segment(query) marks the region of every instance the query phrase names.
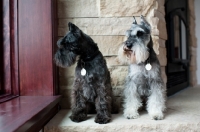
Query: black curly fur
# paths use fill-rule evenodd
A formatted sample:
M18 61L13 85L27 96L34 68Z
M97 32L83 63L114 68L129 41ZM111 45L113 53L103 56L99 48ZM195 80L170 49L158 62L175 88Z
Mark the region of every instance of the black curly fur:
M71 106L72 110L72 114L70 117L71 121L78 122L83 121L87 119L87 113L96 110L97 115L95 119L95 123L103 124L108 123L111 119L111 108L114 113L118 113L118 107L113 107L114 102L113 100L111 83L110 74L107 67L106 62L102 54L99 50L97 44L87 35L82 32L75 24L69 23L68 25L70 31L64 37L59 40L57 44L59 48L55 56L55 60L57 65L63 67L70 66L74 64L77 56L79 56L77 64L75 71L75 78L73 86L72 95ZM81 70L82 68L86 69L86 75L84 76L81 75ZM95 105L95 107L91 107L91 105Z

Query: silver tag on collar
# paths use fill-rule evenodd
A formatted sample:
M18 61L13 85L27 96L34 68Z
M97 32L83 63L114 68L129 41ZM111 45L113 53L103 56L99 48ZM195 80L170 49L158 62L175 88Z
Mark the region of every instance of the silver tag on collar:
M152 67L150 63L148 63L145 65L145 69L149 71L150 69L151 71Z
M81 75L84 76L86 75L86 71L83 67L81 70Z

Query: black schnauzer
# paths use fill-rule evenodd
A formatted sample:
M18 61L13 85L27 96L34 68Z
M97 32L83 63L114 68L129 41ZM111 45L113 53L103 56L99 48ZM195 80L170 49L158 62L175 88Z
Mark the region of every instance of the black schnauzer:
M79 56L77 64L75 71L75 78L72 93L72 98L71 102L72 114L70 117L71 121L78 122L83 121L87 119L87 114L89 110L89 106L92 104L95 105L97 114L95 121L97 123L104 124L108 123L111 119L111 109L113 102L111 82L110 74L107 67L106 62L102 54L99 50L97 45L89 36L84 33L75 25L69 22L68 25L69 31L62 39L58 40L57 44L59 48L55 56L55 60L57 65L63 67L67 67L73 65L76 61L78 56Z

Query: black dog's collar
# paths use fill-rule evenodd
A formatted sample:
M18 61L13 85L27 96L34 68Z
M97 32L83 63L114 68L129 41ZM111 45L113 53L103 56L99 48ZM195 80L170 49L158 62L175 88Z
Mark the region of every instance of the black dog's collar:
M151 47L149 50L149 56L145 62L145 69L148 71L152 69L152 66L150 60L151 54L150 56L151 52Z
M150 55L151 57L150 53L151 55L151 50L153 49L149 48L148 53L149 51L149 57L146 59L145 64L151 63L150 60Z
M146 64L150 63L150 58L149 56L145 62L145 64Z
M90 56L83 59L81 57L81 75L83 76L87 75L87 72L85 68L85 62L87 62L93 60L100 52L98 49L94 54Z
M94 54L85 58L81 58L81 61L86 62L93 60L100 52L98 49Z

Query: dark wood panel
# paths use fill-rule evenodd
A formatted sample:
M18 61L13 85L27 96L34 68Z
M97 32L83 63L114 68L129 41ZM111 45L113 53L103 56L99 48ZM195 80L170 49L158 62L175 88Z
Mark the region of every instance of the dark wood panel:
M1 15L0 19L1 31L1 42L3 42L0 47L1 53L0 61L1 83L1 88L0 103L2 102L13 98L19 96L19 92L18 75L18 49L17 36L18 38L17 31L17 1L19 0L2 0L0 4L1 6Z
M11 35L10 40L11 50L10 48L11 54L11 59L10 57L11 63L11 83L12 91L11 89L12 95L19 95L19 73L18 64L19 66L18 61L18 18L17 14L18 14L17 6L18 0L10 0L10 12L11 10L10 17L11 18L10 25L10 33Z
M2 64L3 60L3 43L0 43L0 95L3 94L3 62ZM0 3L0 42L3 42L3 1L1 0Z
M53 38L52 29L52 1L50 0L18 0L18 6L19 12L18 10L19 34L19 59L20 81L20 95L53 95L54 90L53 89L53 64L52 57L53 59L52 50L52 36Z
M3 88L5 93L10 94L11 94L11 64L10 57L11 59L10 53L11 55L10 48L10 4L9 6L10 2L9 0L4 0L2 1L3 7Z
M0 129L2 132L6 132L17 131L22 132L26 131L33 132L39 131L47 122L48 121L58 112L58 103L60 99L60 96L21 96L19 97L11 100L0 104L0 121L1 121L0 125Z
M58 25L57 10L57 0L52 0L52 9L53 7L52 13L53 17L52 17L53 19L52 20L53 24L52 22L53 28L53 37L51 38L53 38L52 42L53 42L52 48L53 46L53 55L56 53L57 49L57 43L56 45L58 38ZM53 75L54 79L53 77L54 83L54 95L58 95L59 94L59 90L58 85L59 87L59 83L58 78L59 80L58 72L58 68L54 62L53 63L53 67L54 77Z

